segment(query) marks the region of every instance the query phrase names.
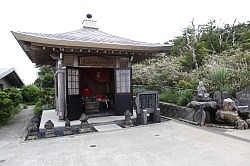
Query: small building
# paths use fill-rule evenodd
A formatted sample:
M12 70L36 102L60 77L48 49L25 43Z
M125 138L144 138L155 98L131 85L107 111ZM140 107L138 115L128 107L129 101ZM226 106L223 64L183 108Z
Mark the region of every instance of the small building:
M52 34L47 34L23 32L12 32L19 44L30 59L38 67L42 65L51 65L57 68L55 76L56 81L56 109L58 113L59 119L63 120L67 119L72 120L77 120L83 112L90 114L99 113L119 115L123 115L128 108L132 113L132 64L146 59L151 57L160 56L164 56L166 52L170 47L166 45L142 42L132 40L116 36L100 31L96 26L96 21L90 17L83 20L83 28L71 32Z
M19 88L24 85L23 81L21 80L16 71L15 68L0 68L0 90L2 90L6 89L10 87L17 87Z

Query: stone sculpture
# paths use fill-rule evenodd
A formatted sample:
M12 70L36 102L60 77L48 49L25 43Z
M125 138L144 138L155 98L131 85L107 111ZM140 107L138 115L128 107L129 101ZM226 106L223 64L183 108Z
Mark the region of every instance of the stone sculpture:
M131 118L131 112L127 109L125 112L125 119L123 127L127 128L128 127L132 127L133 125Z
M55 137L55 133L54 126L53 122L50 120L48 120L45 124L44 126L45 130L45 138Z
M91 130L91 126L89 124L87 120L88 120L88 117L83 113L82 113L80 118L81 124L81 126L79 130L79 133L85 133L93 131Z
M197 87L197 91L198 101L205 101L212 100L209 98L209 94L207 92L206 94L206 89L204 85L203 81L199 81L199 86Z
M72 129L70 123L71 122L67 119L65 122L64 135L72 135L73 134Z

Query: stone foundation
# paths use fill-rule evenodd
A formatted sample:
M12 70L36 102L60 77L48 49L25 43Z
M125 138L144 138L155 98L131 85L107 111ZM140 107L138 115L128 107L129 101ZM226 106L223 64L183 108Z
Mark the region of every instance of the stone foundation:
M195 112L196 111L190 108L179 106L178 106L174 104L164 102L160 102L160 108L162 117L163 116L169 117L175 119L179 119L179 118L191 121L193 121L193 116Z

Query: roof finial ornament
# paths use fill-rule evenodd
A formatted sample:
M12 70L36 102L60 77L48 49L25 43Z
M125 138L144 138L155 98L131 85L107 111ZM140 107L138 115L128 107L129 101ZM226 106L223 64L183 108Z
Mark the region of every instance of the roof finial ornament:
M89 19L93 18L92 17L92 14L89 14L89 13L85 16Z
M83 28L87 28L85 27L90 28L98 29L96 25L96 19L95 21L92 17L92 14L88 14L90 13L86 14L86 18L84 18L84 20L82 24L83 24Z

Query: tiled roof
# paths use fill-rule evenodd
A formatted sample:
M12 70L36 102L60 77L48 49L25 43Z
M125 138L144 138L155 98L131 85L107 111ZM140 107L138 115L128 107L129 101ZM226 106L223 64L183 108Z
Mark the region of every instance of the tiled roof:
M21 80L16 71L15 68L0 68L0 79L6 78L10 83L13 86L22 87L20 86L24 85L23 81Z
M154 43L150 43L137 41L124 38L113 35L100 31L99 30L95 28L91 28L83 27L84 28L73 31L64 33L48 34L37 33L23 32L17 32L17 33L34 37L42 38L46 39L59 40L77 42L85 42L98 43L109 44L128 45L137 46L156 47L160 47L165 45Z
M37 66L47 64L53 65L54 61L50 56L50 55L59 50L65 53L72 53L80 55L89 55L90 53L95 54L104 55L125 56L129 56L133 55L133 62L137 62L151 57L158 56L164 56L167 51L172 47L164 44L154 43L150 43L132 40L106 33L97 29L97 28L83 26L83 28L74 31L62 33L50 34L37 33L25 32L12 32L12 33L20 45L32 62L36 64Z
M13 68L0 68L0 79L1 79L12 72L16 70Z

